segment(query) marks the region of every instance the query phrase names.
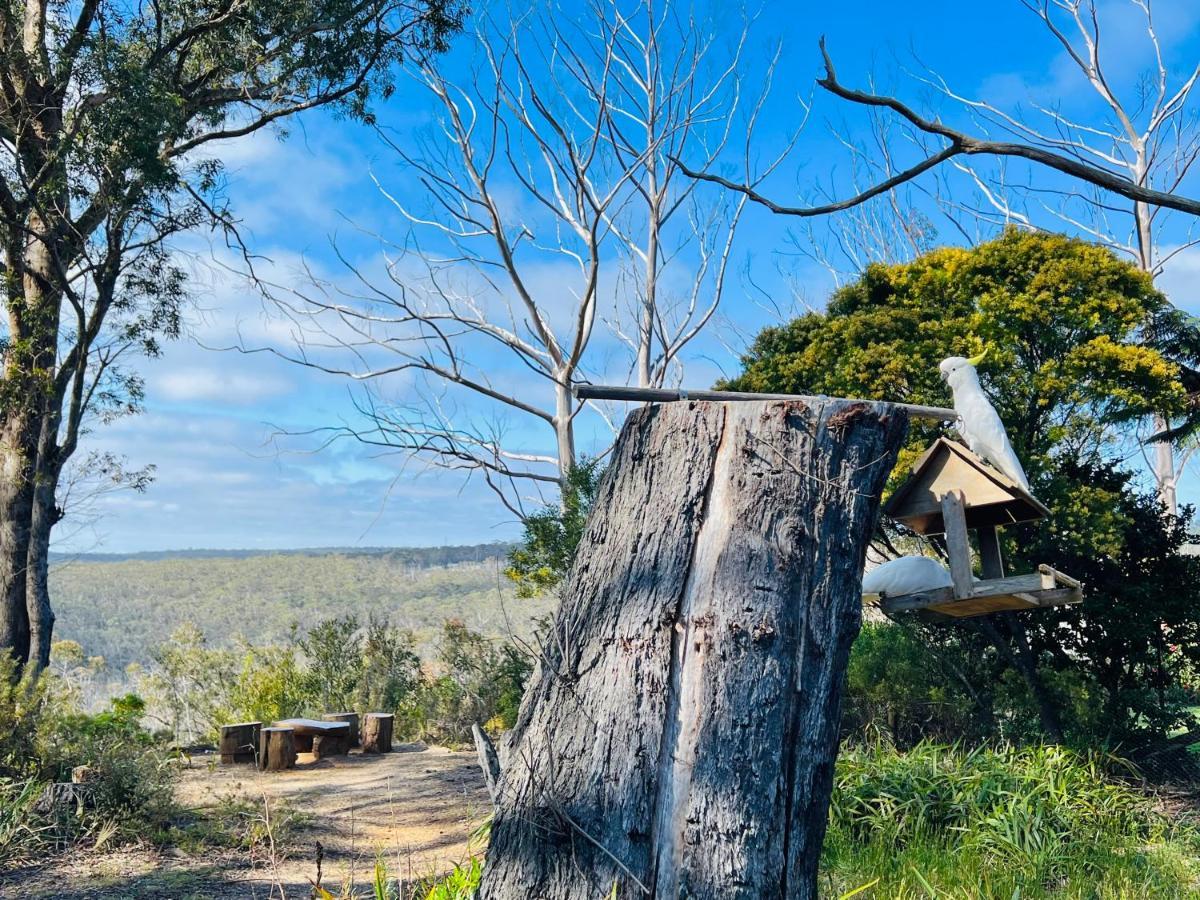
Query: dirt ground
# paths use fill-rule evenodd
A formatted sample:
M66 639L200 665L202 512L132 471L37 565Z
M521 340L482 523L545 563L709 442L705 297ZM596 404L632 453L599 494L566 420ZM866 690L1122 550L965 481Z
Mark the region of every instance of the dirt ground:
M177 798L184 807L202 812L228 806L231 799L244 800L279 823L293 810L303 815L302 824L272 853L268 842L257 852L224 850L190 854L178 849L128 848L106 852L77 851L25 870L0 876L0 898L81 900L239 898L306 898L317 875L318 843L320 848L322 884L335 893L348 878L365 891L378 855L384 855L391 877L409 881L447 870L468 855L470 836L487 813L488 797L474 754L411 744L387 755L333 757L314 762L309 754L301 754L296 769L279 773L260 773L251 765L220 766L210 757L194 757L181 774Z

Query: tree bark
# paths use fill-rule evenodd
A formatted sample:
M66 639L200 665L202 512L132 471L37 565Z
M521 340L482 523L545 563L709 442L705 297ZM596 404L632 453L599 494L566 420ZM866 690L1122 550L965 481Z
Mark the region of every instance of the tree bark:
M266 771L280 771L295 767L297 756L295 736L293 729L289 727L262 727L260 731L259 769Z
M363 719L361 737L362 753L390 753L392 749L393 723L395 717L391 714L375 713L367 713Z
M583 898L610 895L667 898L813 898L836 756L842 684L849 649L861 623L860 583L865 550L878 518L880 494L907 429L905 413L868 404L774 401L738 403L678 403L640 408L626 422L598 496L539 667L509 738L481 894L484 900Z
M58 477L57 467L42 465L34 477L34 489L26 572L26 602L30 626L30 642L29 659L41 670L49 666L55 618L50 598L48 581L49 551L52 530L60 517L57 501ZM44 461L54 453L53 434L48 437L44 433L39 452L40 460ZM57 432L57 417L51 414L43 419L43 432Z

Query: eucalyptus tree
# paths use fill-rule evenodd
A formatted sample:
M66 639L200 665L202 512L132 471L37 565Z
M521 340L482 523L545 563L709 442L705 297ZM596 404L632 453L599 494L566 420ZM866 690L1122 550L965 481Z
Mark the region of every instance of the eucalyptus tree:
M329 106L351 118L368 119L371 97L391 92L394 64L407 54L439 50L462 21L456 0L161 0L150 5L118 0L5 0L0 5L0 254L6 322L0 338L0 645L20 660L47 661L53 618L44 584L50 530L62 513L55 502L59 479L90 419L137 406L142 388L126 362L134 353L157 353L158 341L176 335L187 281L173 260L171 239L194 227L235 228L221 188L220 147L307 110Z
M378 181L402 221L398 231L381 235L382 272L354 264L349 278L313 281L300 290L267 286L296 327L297 347L267 350L365 386L362 422L335 429L337 433L483 480L520 520L569 487L571 470L580 460L576 434L585 407L575 402L571 386L628 361L627 378L647 387L678 377L684 352L712 321L738 268L737 233L748 203L744 198L701 198L675 159L682 154L714 161L726 148L739 147L738 175L755 184L776 167L784 154L756 161L750 151L778 54L754 65L747 45L753 20L718 23L728 10L650 0L596 2L569 9L542 3L478 23L474 35L474 67L461 72L424 66L416 77L430 99L431 125L419 138L406 132L401 144L383 127L379 133L408 177L407 185Z
M698 162L687 167L688 174L717 183L779 214L804 220L857 210L849 229L856 235L912 238L912 223L879 225L879 209L906 220L914 216L911 203L896 208L896 191L923 176L937 202L969 239L976 237L961 225L963 215L991 224L1069 230L1127 255L1144 271L1157 278L1171 258L1194 246L1193 228L1186 224L1173 235L1165 225L1171 211L1200 216L1191 175L1200 156L1200 111L1195 102L1200 63L1175 71L1151 0L1102 5L1095 0L1018 0L1037 20L1064 57L1058 89L1070 85L1074 95L1036 98L1026 107L1005 107L961 92L932 71L916 79L947 105L946 111L928 112L894 94L853 87L842 79L822 41L824 75L816 82L825 92L864 111L872 122L874 160L847 139L859 165L848 197L827 196L809 205L782 205L749 185L708 170ZM1200 429L1200 329L1191 318L1174 309L1146 324L1145 341L1169 355L1179 365L1180 383L1194 401L1172 419L1159 412L1152 416L1154 455L1148 462L1164 506L1175 513L1177 481L1192 449L1175 454L1172 446ZM1007 165L1028 165L1039 176L1023 183ZM902 246L904 259L929 247ZM863 205L891 203L868 214ZM857 246L846 256L872 256ZM923 216L913 219L922 238ZM966 118L968 127L955 126L954 118ZM965 180L946 178L945 172L964 176Z

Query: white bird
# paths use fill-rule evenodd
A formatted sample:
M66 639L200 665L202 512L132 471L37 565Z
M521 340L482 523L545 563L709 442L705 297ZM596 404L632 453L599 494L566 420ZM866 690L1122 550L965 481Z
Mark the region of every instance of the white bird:
M1012 447L1002 422L982 388L975 368L988 352L986 347L983 352L974 358L951 357L942 361L939 367L941 378L949 384L953 395L953 406L959 417L958 430L974 453L1009 477L1029 493L1030 485L1021 463Z
M862 593L867 594L878 594L890 596L897 596L946 587L951 587L953 583L949 570L939 562L927 556L912 555L898 558L881 564L865 574L862 583Z

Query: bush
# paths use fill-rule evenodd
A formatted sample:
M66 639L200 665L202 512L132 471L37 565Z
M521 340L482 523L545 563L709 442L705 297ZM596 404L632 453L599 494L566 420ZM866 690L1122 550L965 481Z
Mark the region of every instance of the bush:
M879 877L876 896L1100 897L1183 896L1198 874L1194 857L1200 838L1192 826L1172 825L1144 796L1111 777L1121 764L1112 758L1075 753L1060 747L973 749L924 743L902 754L883 744L845 750L838 761L824 859L828 879L845 891Z
M452 744L470 742L472 723L479 723L494 731L511 727L515 722L526 680L532 670L532 661L517 648L508 644L497 645L481 635L470 630L460 620L448 620L444 626L438 653L437 668L421 688L417 705L406 718L404 725L414 735Z
M173 775L172 758L163 742L140 725L146 706L139 696L131 694L113 699L106 710L95 714L83 713L72 687L49 671L37 676L28 670L18 679L9 657L0 658L0 864L10 866L35 856L51 843L60 847L84 836L101 834L138 839L159 834L175 811L172 801ZM87 766L86 803L51 803L44 792L49 784L71 781L73 768Z

